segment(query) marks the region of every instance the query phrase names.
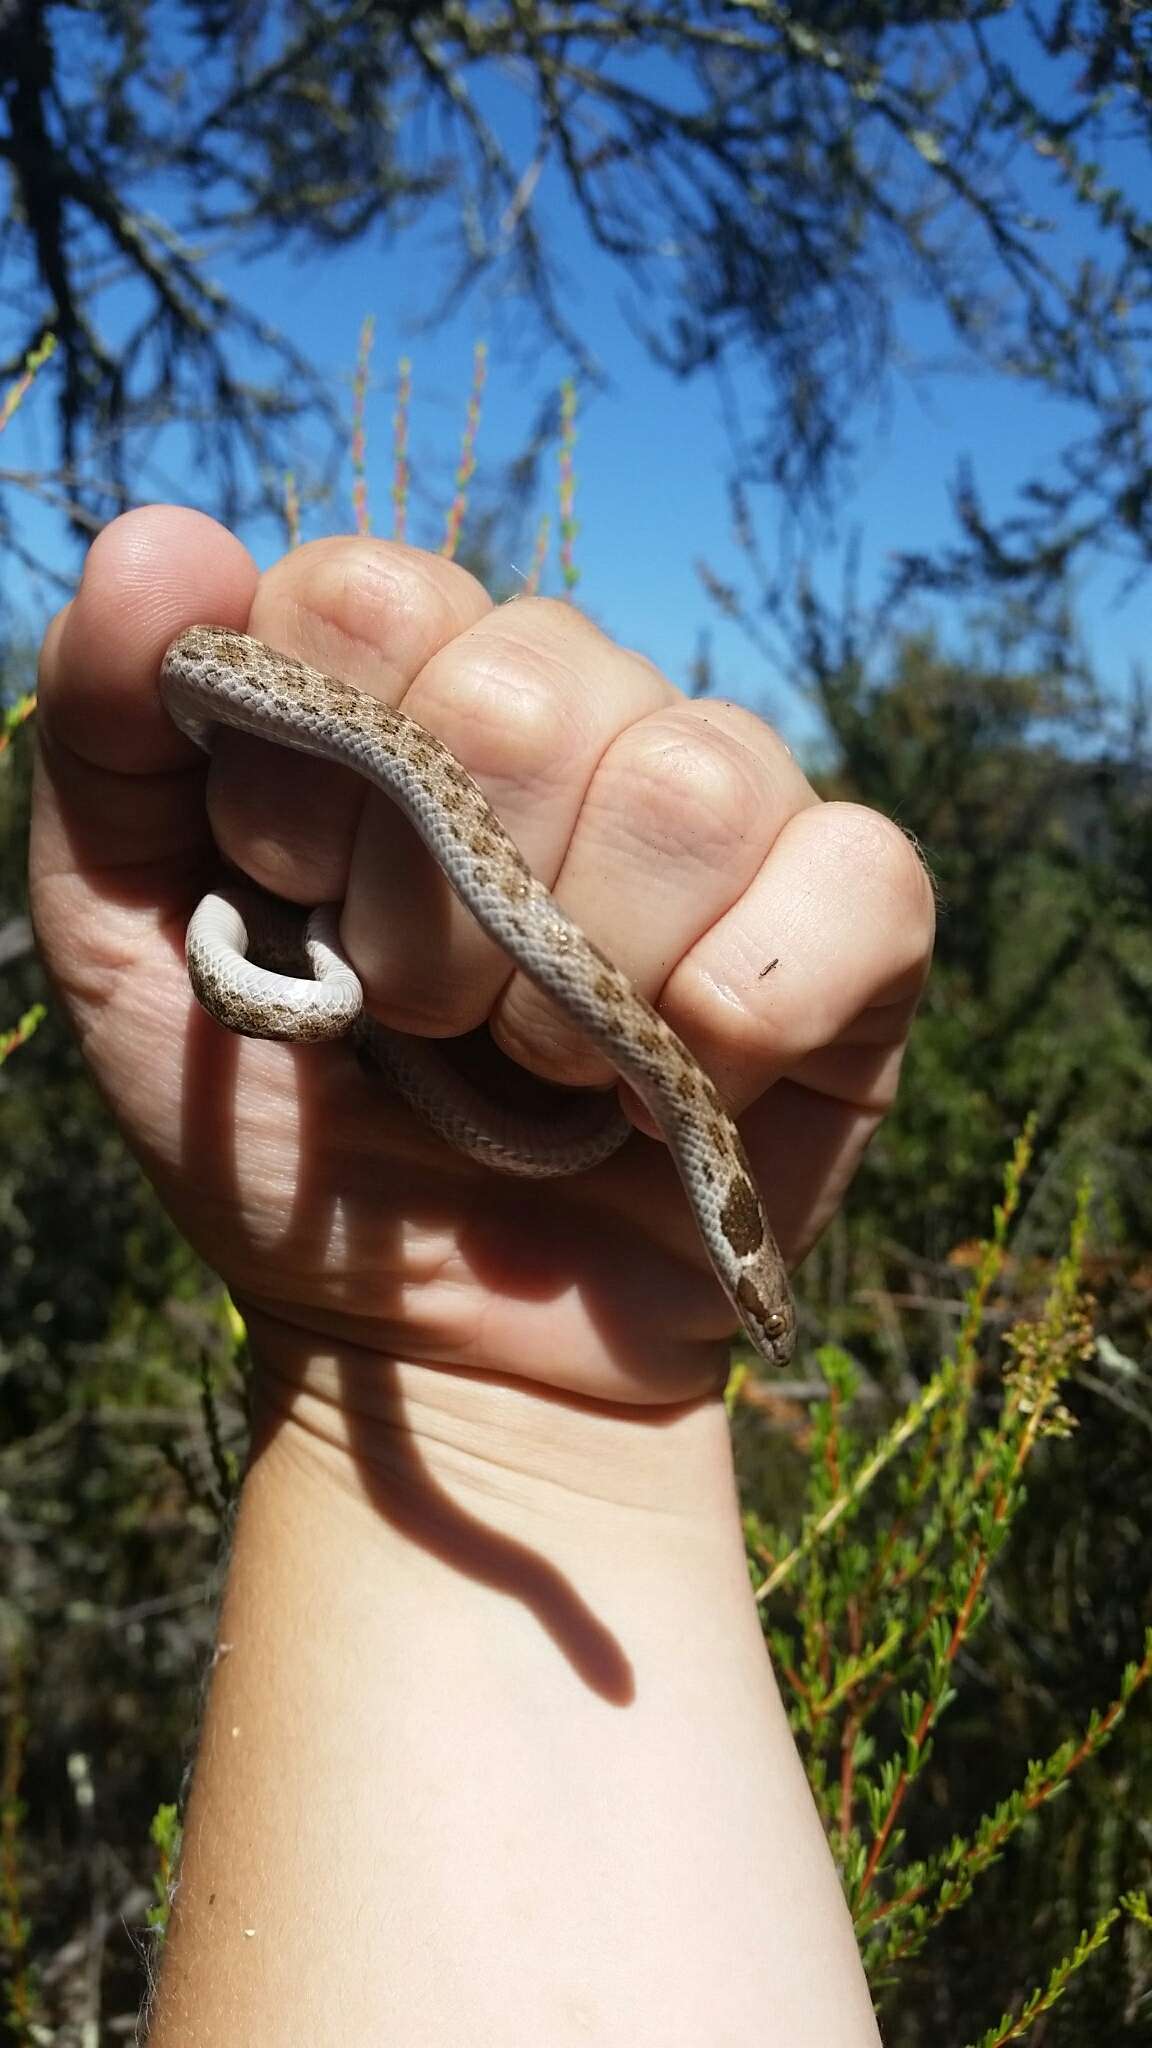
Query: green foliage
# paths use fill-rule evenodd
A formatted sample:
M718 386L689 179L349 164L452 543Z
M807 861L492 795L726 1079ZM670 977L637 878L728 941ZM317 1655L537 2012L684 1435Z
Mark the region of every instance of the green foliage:
M31 952L16 952L0 974L0 1027L22 1018L22 1040L0 1068L0 1738L6 1762L0 1837L0 1895L10 2029L22 2044L56 2037L48 2023L96 1996L105 2017L135 2015L141 1996L139 1947L150 1882L149 1819L179 1788L212 1631L225 1475L238 1456L244 1420L233 1388L234 1341L217 1286L178 1237L108 1119ZM20 919L32 729L25 723L0 761L0 924ZM215 1448L196 1389L207 1376L215 1386ZM43 1012L32 1036L26 1020Z
M0 1778L0 2015L6 2023L5 2031L13 2042L32 2043L50 2038L43 2024L44 2012L29 1954L31 1922L24 1908L25 1886L23 1827L26 1809L20 1793L28 1726L23 1701L23 1669L18 1651L12 1659L12 1675L4 1729L2 1771Z
M1100 1916L1092 1928L1082 1933L1073 1950L1055 1965L1045 1984L1034 1991L1016 2015L1006 2013L973 2044L973 2048L1004 2048L1004 2044L1023 2038L1031 2029L1035 2021L1050 2011L1066 1990L1074 1975L1103 1947L1114 1924L1120 1918L1122 1909L1119 1905Z
M1032 1821L1109 1742L1152 1673L1152 1628L1145 1629L1140 1657L1125 1664L1115 1698L1041 1761L1030 1761L1019 1785L927 1856L916 1852L906 1826L942 1727L959 1696L957 1677L991 1615L991 1581L1019 1516L1026 1514L1024 1471L1046 1446L1066 1443L1076 1426L1061 1391L1096 1350L1084 1277L1089 1204L1083 1192L1067 1252L1049 1273L1043 1297L1004 1331L995 1401L978 1403L990 1299L1010 1264L1010 1226L1018 1213L1035 1139L1030 1127L1016 1145L990 1239L982 1247L956 1344L927 1386L872 1444L852 1424L860 1371L844 1352L828 1346L817 1357L827 1391L812 1417L806 1451L806 1507L792 1543L753 1509L745 1515L750 1565L793 1726L843 1879L873 1990L897 2016L907 1967L946 1918L969 1904L980 1881ZM1109 1908L1019 2010L983 2038L988 2044L1017 2038L1054 2006L1122 1913L1119 1903ZM1024 1929L1012 1936L1020 1954Z
M1107 693L1079 663L1072 632L1040 649L1012 610L975 624L969 653L952 653L930 631L887 635L884 616L833 618L808 590L789 600L763 582L754 601L723 592L724 605L818 712L825 734L816 782L825 796L868 804L895 818L921 849L935 881L940 908L936 959L904 1067L900 1108L877 1135L854 1195L851 1225L835 1224L805 1268L804 1282L814 1325L845 1345L872 1371L930 1377L955 1318L973 1253L972 1218L988 1210L1013 1133L1035 1113L1038 1170L1015 1252L1023 1262L1052 1246L1086 1172L1094 1179L1095 1285L1108 1315L1107 1337L1128 1357L1142 1352L1151 1291L1138 1254L1152 1239L1152 1003L1152 770L1142 692ZM750 569L763 569L749 541Z
M1152 1193L1142 1164L1152 1132L1152 1034L1145 992L1152 977L1152 944L1146 875L1126 847L1152 816L1149 782L1113 709L1111 730L1096 688L1020 664L1015 648L992 649L970 662L951 657L928 635L899 641L889 673L876 682L842 670L821 688L841 758L827 781L828 792L873 804L898 819L923 849L937 884L941 912L936 964L910 1054L909 1091L920 1113L877 1152L873 1167L892 1235L900 1230L912 1170L923 1178L942 1157L949 1161L947 1186L933 1207L941 1253L955 1245L1003 1156L1006 1130L1036 1109L1041 1149L1056 1170L1045 1186L1051 1216L1089 1166L1123 1233L1152 1234ZM894 1156L896 1143L915 1149L909 1160Z
M172 1886L179 1855L182 1832L177 1806L173 1803L164 1803L155 1811L149 1831L150 1838L157 1851L157 1867L153 1878L154 1902L148 1911L147 1924L153 1933L163 1935L167 1929L170 1915Z
M38 1002L29 1007L10 1030L0 1033L0 1067L4 1064L8 1057L31 1038L47 1014L46 1004Z
M1062 1759L1070 1725L1091 1733L1101 1697L1123 1700L1125 1669L1152 1610L1147 1529L1152 1518L1146 1361L1152 1328L1152 1179L1152 768L1145 692L1101 688L1080 656L1068 617L1042 633L1013 607L973 621L963 652L926 630L895 632L891 613L862 616L849 589L835 614L806 586L791 594L770 580L738 499L754 597L713 586L714 596L819 714L825 735L819 780L824 795L869 803L895 817L923 849L941 908L936 961L903 1072L900 1103L874 1143L849 1204L801 1272L804 1321L844 1346L856 1371L856 1415L896 1412L867 1456L895 1473L899 1515L923 1515L918 1544L934 1556L949 1526L916 1504L931 1467L895 1459L909 1429L928 1442L942 1406L954 1416L943 1453L955 1483L957 1450L976 1428L995 1429L1011 1373L992 1379L983 1355L1050 1284L1050 1253L1088 1175L1093 1243L1084 1265L1096 1300L1097 1348L1076 1365L1028 1470L1028 1512L1014 1515L1011 1544L999 1550L978 1650L965 1646L953 1668L958 1697L933 1727L901 1853L951 1882L940 1861L953 1841L987 1846L986 1817ZM1021 1930L1043 1928L1047 1953L1075 1955L1078 1940L1147 1869L1141 1817L1152 1810L1152 1745L1142 1725L1107 1769L1089 1743L1060 1799L1024 1814L963 1905L938 1917L926 1950L903 1955L885 2035L894 2048L917 2048L924 2036L965 2039L989 2010L1021 2011L1029 1994L1017 1961ZM1131 1925L1115 1935L1109 1969L1072 1973L1044 2023L1046 2045L1146 2039L1152 1949ZM1003 1262L972 1243L973 1220L991 1201L1010 1135L1032 1112L1035 1163ZM797 1501L796 1463L765 1447L738 1411L735 1420L749 1500ZM800 1554L868 1495L868 1463L800 1526ZM966 1280L976 1281L985 1336L973 1350L973 1298L962 1300ZM968 1346L967 1397L954 1403L949 1380ZM894 1658L889 1631L879 1625L861 1649ZM918 1712L933 1702L930 1677L916 1679ZM1023 1397L1035 1359L1026 1346L1018 1363ZM864 1549L886 1539L863 1515ZM1071 1417L1078 1425L1074 1446L1060 1446ZM916 1557L897 1554L914 1585ZM907 1740L891 1714L888 1742Z

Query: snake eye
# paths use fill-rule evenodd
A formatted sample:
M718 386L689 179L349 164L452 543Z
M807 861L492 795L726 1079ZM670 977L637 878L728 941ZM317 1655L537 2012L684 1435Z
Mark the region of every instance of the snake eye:
M793 1325L791 1319L781 1311L774 1311L764 1319L764 1334L766 1350L770 1353L772 1362L779 1367L786 1366L791 1360L793 1348Z

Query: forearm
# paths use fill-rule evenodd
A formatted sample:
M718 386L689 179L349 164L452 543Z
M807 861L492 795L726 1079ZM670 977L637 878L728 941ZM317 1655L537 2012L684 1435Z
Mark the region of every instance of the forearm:
M151 2046L374 2042L397 2048L534 2043L716 2048L720 2043L863 2045L878 2039L843 1902L769 1669L746 1579L723 1410L714 1402L680 1410L608 1409L478 1377L387 1367L355 1352L333 1362L329 1389L291 1398L275 1373L238 1522Z

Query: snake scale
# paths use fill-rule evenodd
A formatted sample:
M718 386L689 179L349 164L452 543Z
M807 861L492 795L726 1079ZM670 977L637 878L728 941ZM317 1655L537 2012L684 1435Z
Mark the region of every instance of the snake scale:
M475 782L444 745L409 718L365 693L235 631L199 625L183 633L166 651L160 678L162 700L176 725L206 749L221 724L351 768L386 795L411 821L461 902L514 963L603 1053L649 1109L670 1148L711 1264L753 1346L769 1364L786 1364L794 1343L795 1316L787 1275L738 1133L715 1087L676 1034L538 882ZM259 951L261 916L233 892L213 893L197 908L188 931L189 976L198 999L222 1024L245 1035L307 1041L365 1028L361 985L341 951L333 907L312 913L304 943L308 972L291 977L255 966L245 957L250 938ZM432 1044L370 1026L371 1043L403 1096L442 1136L503 1172L549 1174L579 1171L614 1151L630 1132L614 1097L591 1091L555 1091L562 1106L550 1123L520 1124L444 1063Z

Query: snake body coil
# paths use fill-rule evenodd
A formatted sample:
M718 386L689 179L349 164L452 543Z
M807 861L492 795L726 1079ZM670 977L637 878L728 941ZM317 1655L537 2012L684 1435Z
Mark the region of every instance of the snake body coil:
M714 1269L754 1347L772 1364L786 1364L794 1342L794 1312L786 1274L736 1128L713 1085L676 1034L557 904L534 875L474 781L445 746L406 716L353 687L230 630L196 626L172 643L163 662L160 691L173 721L201 745L210 748L212 728L222 724L352 768L391 799L412 822L460 900L508 956L597 1045L645 1103L669 1145ZM334 923L323 929L313 919L307 941L314 981L263 974L244 959L243 915L220 898L209 898L193 918L189 938L189 971L199 999L228 1027L251 1035L303 1039L337 1035L353 1027L359 1008L356 978L339 952ZM579 1092L552 1145L491 1136L476 1094L456 1077L437 1082L431 1044L380 1032L387 1062L409 1100L443 1135L502 1170L553 1173L579 1170L616 1149L629 1128L611 1100Z

